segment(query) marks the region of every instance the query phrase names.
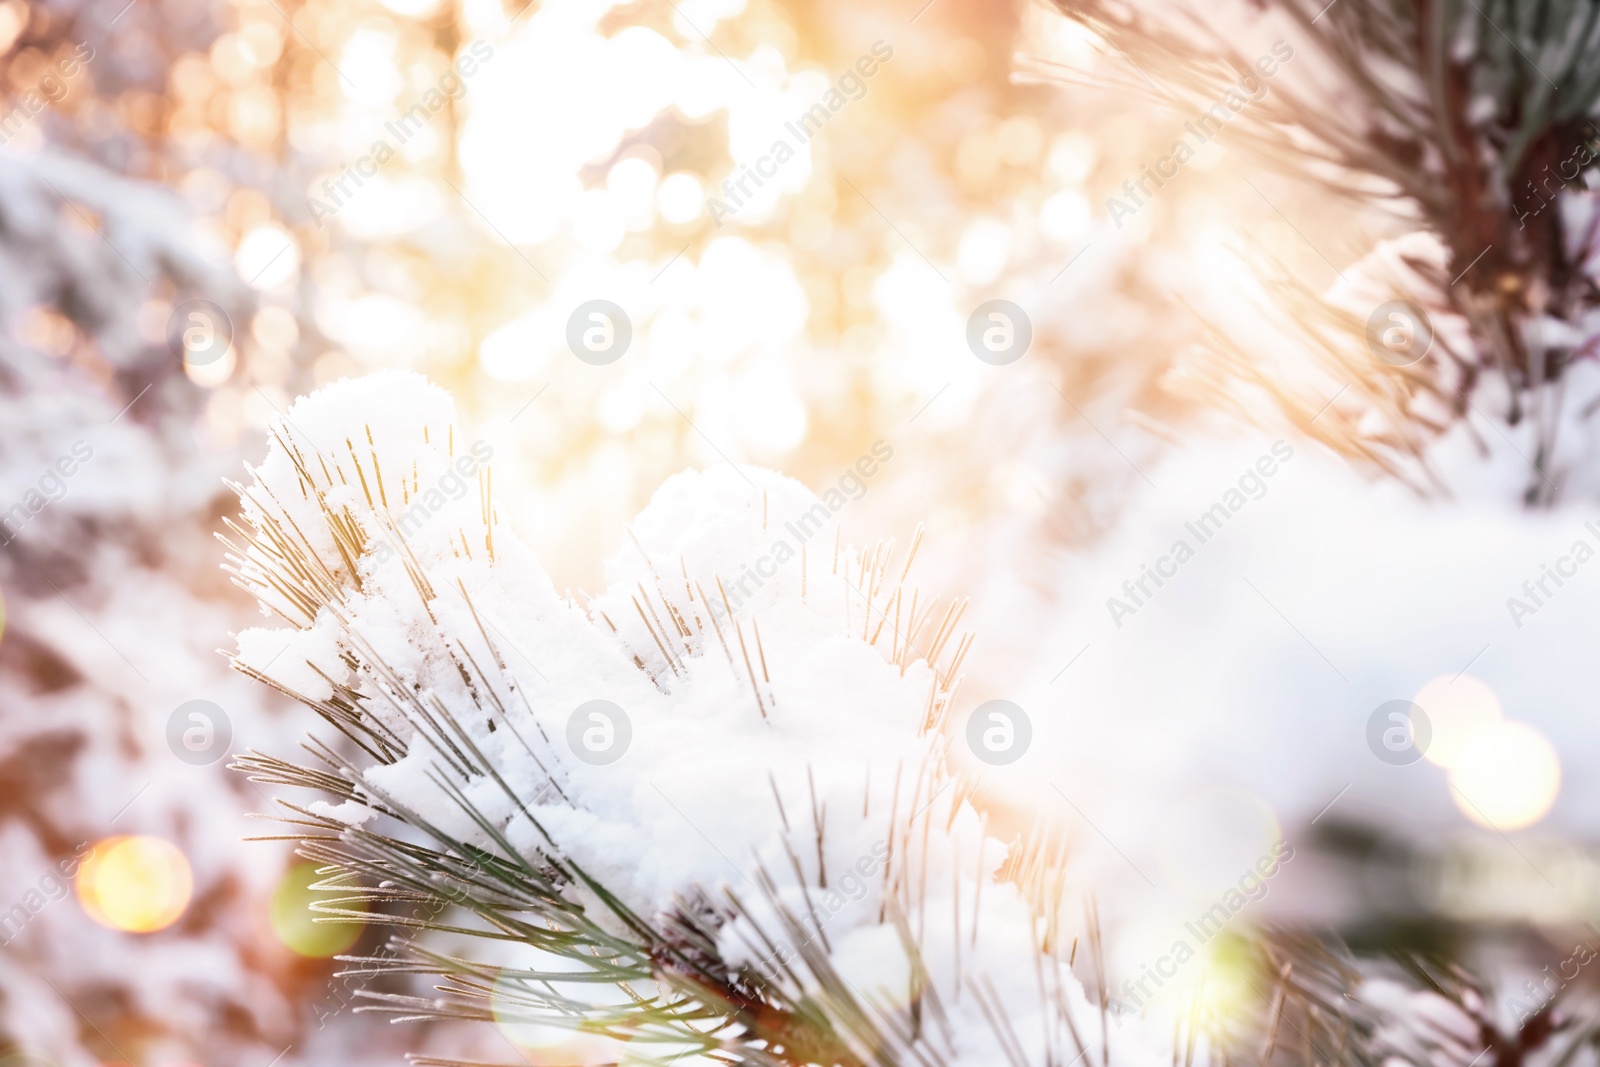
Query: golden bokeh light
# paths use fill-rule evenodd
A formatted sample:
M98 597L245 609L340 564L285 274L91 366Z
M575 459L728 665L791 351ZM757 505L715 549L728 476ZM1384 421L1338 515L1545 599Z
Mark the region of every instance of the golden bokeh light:
M186 376L197 385L206 388L213 388L221 385L231 378L238 363L237 348L232 345L219 357L209 362L201 363L184 362L183 369Z
M317 865L308 861L292 865L283 877L273 895L270 906L270 920L274 933L280 942L298 955L315 958L331 957L349 948L359 937L362 927L358 923L317 921L317 913L311 910L312 903L327 902L333 894L314 890L310 887L324 879ZM342 908L360 908L359 902L345 901L338 904Z
M193 880L188 860L176 846L161 838L139 835L110 837L97 844L84 861L76 882L76 893L82 908L95 922L112 929L134 933L150 933L169 927L184 913L192 896Z
M705 194L704 189L699 179L691 173L680 171L669 175L661 182L657 190L657 201L662 217L674 225L684 225L696 219L702 210Z
M251 285L261 289L273 289L295 278L300 265L299 245L288 231L274 224L264 224L250 231L241 242L235 257L235 264L240 274Z
M1424 710L1431 728L1431 740L1424 753L1428 760L1447 770L1454 768L1479 735L1502 721L1502 710L1498 697L1486 683L1470 675L1456 677L1442 676L1427 683L1416 695L1414 702Z
M7 51L20 35L27 22L27 9L21 5L3 4L0 8L0 52Z
M1500 721L1478 731L1454 758L1449 777L1452 796L1458 808L1472 821L1495 830L1512 830L1534 825L1547 814L1558 796L1561 780L1561 763L1555 748L1541 732L1527 723Z
M1252 975L1253 966L1247 939L1235 932L1229 932L1219 937L1204 950L1205 967L1192 991L1194 1017L1218 1029L1226 1028L1229 1024L1248 1017L1260 1000L1259 977Z

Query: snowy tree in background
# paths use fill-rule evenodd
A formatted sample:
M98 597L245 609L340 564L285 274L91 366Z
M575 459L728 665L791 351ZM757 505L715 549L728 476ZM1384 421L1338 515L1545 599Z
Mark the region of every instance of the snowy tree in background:
M249 303L220 253L199 236L179 199L158 187L128 180L70 153L47 149L0 156L0 537L0 852L5 870L0 909L0 1063L84 1067L107 1062L304 1063L310 1047L357 1031L319 1032L310 1003L342 1011L326 962L304 959L279 944L267 922L289 858L271 849L242 857L234 846L259 798L223 768L229 746L281 731L258 690L227 671L213 650L248 608L211 567L214 525L225 500L217 480L233 464L203 426L204 393L187 377L183 346L170 336L169 318L188 301L204 300L234 321L248 322ZM168 902L183 914L89 917L83 865L131 834L166 842ZM368 1040L337 1054L344 1063L383 1055L381 1044ZM222 714L194 722L176 711L197 699Z
M1270 166L1319 188L1331 204L1384 204L1393 211L1400 236L1343 271L1331 292L1318 293L1278 264L1263 260L1259 271L1277 309L1273 325L1245 330L1224 326L1181 376L1188 395L1208 406L1231 407L1260 418L1265 400L1299 430L1350 457L1369 462L1424 489L1446 488L1429 456L1438 437L1462 438L1486 451L1509 443L1531 466L1524 493L1531 503L1596 489L1577 469L1594 454L1591 414L1600 389L1591 358L1600 328L1595 272L1600 222L1593 185L1600 140L1592 123L1600 96L1600 24L1588 0L1477 3L1472 0L1289 0L1204 6L1061 0L1062 12L1087 26L1130 65L1129 85L1189 122L1188 150L1213 137L1249 149ZM1130 210L1173 175L1171 163L1143 176L1156 183L1118 194ZM1188 157L1174 144L1178 167Z

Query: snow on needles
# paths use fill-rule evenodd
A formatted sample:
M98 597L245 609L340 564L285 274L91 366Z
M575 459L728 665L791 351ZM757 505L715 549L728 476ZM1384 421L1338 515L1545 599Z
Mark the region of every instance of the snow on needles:
M457 858L514 850L534 898L545 877L554 896L528 907L547 927L525 936L521 966L620 973L635 941L657 993L632 1009L654 1025L666 1003L716 1007L695 1032L653 1033L669 1052L736 1052L749 1063L876 1061L885 1047L932 1064L1065 1063L1100 1045L1103 1022L1068 963L1081 919L1066 906L1059 854L1043 838L997 841L947 760L947 721L970 636L958 633L962 603L919 589L910 577L917 543L843 546L829 508L798 483L766 470L725 466L669 478L628 531L601 594L588 601L560 594L529 550L498 522L490 464L455 421L449 396L414 374L389 373L334 385L294 404L242 498L250 532L236 527L231 567L267 610L292 626L241 633L236 666L301 698L348 737L319 750L338 777L306 778L263 756L240 762L279 785L320 783L344 803L307 810L353 852L377 847L370 816L395 816ZM625 1034L609 1024L631 1010L607 983L518 983L515 1012L490 995L493 1018L574 1025L614 1040ZM1117 1063L1155 1063L1164 1053L1135 1026L1112 1035ZM507 956L490 942L471 950L491 966ZM479 976L501 993L510 970ZM601 1044L581 1054L616 1059L618 1049ZM469 900L468 911L511 906ZM595 954L568 951L586 937Z

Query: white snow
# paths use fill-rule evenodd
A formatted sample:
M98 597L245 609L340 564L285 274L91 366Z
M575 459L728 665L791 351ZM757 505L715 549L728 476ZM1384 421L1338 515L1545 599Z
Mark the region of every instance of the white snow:
M451 521L427 526L389 561L363 560L359 592L339 560L286 452L274 443L250 498L277 501L344 587L292 642L331 662L333 645L381 660L405 685L442 701L514 789L515 801L486 776L463 783L469 799L525 849L543 844L534 821L564 855L646 916L702 893L722 914L718 949L732 963L779 971L756 928L787 942L782 922L757 884L768 876L791 915L817 915L815 935L859 997L903 1005L910 966L894 924L901 913L953 1021L949 1062L985 1065L1002 1053L977 1001L992 991L1031 1054L1067 1039L1038 982L1060 983L1082 1033L1093 1014L1064 962L1023 966L1049 927L1055 953L1066 955L1060 903L1000 874L1011 848L995 837L945 768L946 734L924 727L946 709L923 653L935 636L931 623L909 636L911 580L894 623L893 590L907 558L840 548L836 567L829 509L795 481L758 469L722 467L670 478L630 527L632 538L607 568L608 588L585 606L558 597L543 570L507 530L492 523L493 561L477 493L463 498ZM335 448L350 440L370 482L364 491L330 496L374 528L385 526L374 471L382 466L391 518L402 508L393 471L416 471L423 482L448 459L441 429L455 421L441 393L414 375L386 374L364 383L345 383L298 402L287 417L295 447ZM393 713L384 718L413 744L407 757L364 773L369 789L480 845L488 841L429 777L443 762L438 745ZM503 655L519 696L508 703L511 727L558 767L556 794L510 729L492 730L443 647L456 641L480 665ZM614 702L628 722L579 722L632 740L616 762L592 763L567 738L574 711L592 699ZM286 684L305 673L261 653L285 642L258 630L241 641L248 660ZM1119 1062L1136 1063L1158 1055L1135 1030L1118 1038ZM435 596L425 603L399 557L415 558ZM333 482L351 479L355 461L324 452ZM728 602L714 627L707 601L731 585ZM735 918L728 893L738 897L751 919ZM364 672L358 687L373 694L373 676Z

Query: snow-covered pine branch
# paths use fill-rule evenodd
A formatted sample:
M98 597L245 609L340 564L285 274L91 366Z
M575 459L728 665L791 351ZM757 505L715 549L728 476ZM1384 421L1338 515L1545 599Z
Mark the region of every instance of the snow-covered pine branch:
M383 954L355 961L359 972L442 975L439 998L373 993L371 1007L403 1016L493 1019L526 1044L552 1044L551 1031L576 1031L570 1055L593 1062L798 1064L1065 1065L1086 1057L1135 1065L1167 1058L1136 1024L1115 1029L1072 974L1080 913L1068 906L1060 855L1042 841L997 841L947 758L949 717L966 640L955 636L960 607L910 584L916 545L846 548L815 498L798 483L762 469L722 467L669 479L632 526L602 594L583 604L559 593L530 550L497 521L489 442L470 445L446 394L412 374L391 373L330 386L293 406L242 497L246 523L231 540L233 572L286 627L241 633L235 666L305 702L345 737L309 745L319 765L303 768L257 753L238 762L260 782L318 789L335 799L293 806L306 854L330 867L328 913L358 922L381 904L403 932Z
M1593 493L1581 462L1592 448L1588 418L1600 389L1593 367L1600 327L1600 201L1594 188L1600 151L1593 119L1600 111L1600 24L1585 0L1414 3L1410 0L1256 0L1202 4L1117 0L1056 0L1056 6L1110 47L1105 84L1121 83L1171 122L1177 142L1112 200L1112 212L1137 210L1203 144L1213 139L1317 192L1321 206L1347 211L1331 229L1379 224L1394 236L1357 263L1333 264L1340 280L1326 295L1277 262L1254 264L1269 295L1255 321L1225 322L1211 308L1203 311L1214 338L1189 358L1174 391L1201 405L1221 404L1318 439L1346 456L1429 489L1441 488L1438 451L1499 453L1502 439L1534 467L1522 494L1530 504ZM1317 227L1306 240L1326 259Z

